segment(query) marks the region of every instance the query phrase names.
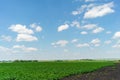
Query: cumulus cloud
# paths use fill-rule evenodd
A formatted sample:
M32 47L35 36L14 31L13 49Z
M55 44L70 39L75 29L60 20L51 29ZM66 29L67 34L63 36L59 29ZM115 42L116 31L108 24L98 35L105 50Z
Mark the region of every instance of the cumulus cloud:
M8 28L15 32L22 34L33 34L34 32L30 29L28 29L25 25L17 24L16 25L12 25Z
M62 25L58 27L58 32L60 32L64 30L66 30L70 27L69 26L68 24L63 24L65 25Z
M79 8L73 11L72 10L72 15L77 16L75 15L79 15L84 12L84 11L89 9L90 8L94 6L94 4L90 4L88 5L83 5Z
M91 44L92 44L97 47L98 46L100 46L100 42L101 42L97 37L95 40L94 38L91 42Z
M91 32L95 33L99 33L105 30L103 29L105 28L99 27L98 27Z
M37 31L35 32L41 32L42 31L42 27L41 26L36 24L37 23L34 23L29 26Z
M97 24L87 24L81 27L84 29L89 30L93 30L92 33L99 33L105 30L104 29L104 28L97 26Z
M17 35L16 41L18 42L23 41L33 41L38 40L37 37L36 37L31 34L34 34L33 30L29 29L24 25L18 24L14 25L12 25L8 28L14 32L15 32L19 33ZM31 25L32 28L36 28L36 31L41 31L42 29L38 26L37 26L34 24ZM3 37L4 37L4 36L3 35Z
M50 44L54 47L57 47L56 43L54 42Z
M98 26L95 24L86 24L88 25L83 25L85 26L81 27L88 30L96 28Z
M111 34L112 32L111 31L107 31L106 34Z
M85 0L85 2L94 2L96 0Z
M115 48L120 48L120 44L116 44L111 47Z
M50 44L53 45L54 47L57 46L63 47L66 46L69 42L67 40L60 40L58 41Z
M11 47L0 46L0 52L2 56L3 54L4 58L2 59L12 56L14 53L14 55L17 54L30 53L37 51L38 51L38 49L33 47L26 47L23 45L15 45ZM8 57L8 55L9 55L9 56Z
M81 14L87 6L88 5L82 5L81 7L76 10L72 11L72 15L75 15L73 16Z
M13 47L10 48L2 46L0 46L0 49L1 53L8 54L17 53L21 53L21 50L20 52L15 49L11 48Z
M78 39L74 39L70 42L73 43L79 42L78 41Z
M39 32L43 31L42 30L42 28L38 26L37 28L36 26L36 31Z
M0 46L0 49L1 53L13 53L13 50L9 48L2 46Z
M77 15L81 13L79 10L74 11L72 13L73 15Z
M120 40L118 40L116 44L111 47L115 48L120 48Z
M88 32L84 31L82 31L81 34L84 35L88 34Z
M120 31L119 31L115 33L113 37L113 39L120 39Z
M97 37L95 40L94 38L91 42L92 44L96 44L100 43L100 41Z
M91 46L87 43L82 43L84 44L79 44L76 46L80 48L84 47L88 47Z
M84 18L87 19L88 18L92 18L101 17L106 15L110 13L113 13L115 11L112 9L114 5L114 3L112 2L104 4L103 5L95 6L90 9L88 9L88 11L84 14Z
M2 35L1 38L3 41L8 41L8 42L12 41L12 37L10 36Z
M18 42L23 41L34 41L38 40L37 37L27 34L18 34L17 37L16 41Z
M25 52L30 52L37 51L39 49L32 47L27 47L23 45L15 45L14 44L13 49L17 49L21 50Z
M108 44L109 44L113 41L110 40L108 40L103 43Z
M66 46L67 43L68 45L68 41L64 40L59 40L61 41L56 42L56 44L62 46Z
M72 27L75 27L80 28L80 22L76 21L73 21L71 24Z

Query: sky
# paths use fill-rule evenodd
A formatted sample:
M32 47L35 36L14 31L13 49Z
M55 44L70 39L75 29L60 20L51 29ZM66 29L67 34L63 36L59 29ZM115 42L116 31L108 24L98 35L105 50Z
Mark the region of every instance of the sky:
M120 1L118 0L0 0L0 60L64 60L85 59L99 59L120 58L120 15L120 10L119 5L120 7Z

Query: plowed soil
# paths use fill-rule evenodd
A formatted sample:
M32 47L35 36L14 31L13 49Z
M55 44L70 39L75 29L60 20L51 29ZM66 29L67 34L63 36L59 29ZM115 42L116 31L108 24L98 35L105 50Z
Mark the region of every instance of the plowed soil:
M113 65L115 66L111 66L105 67L96 71L90 73L75 75L72 76L66 77L60 80L120 80L120 63L118 64Z

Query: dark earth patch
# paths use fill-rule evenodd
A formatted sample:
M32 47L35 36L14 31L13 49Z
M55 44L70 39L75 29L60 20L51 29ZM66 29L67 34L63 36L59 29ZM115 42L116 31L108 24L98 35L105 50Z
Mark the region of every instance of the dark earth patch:
M120 62L119 64L115 64L115 66L111 66L105 67L96 71L90 73L75 75L66 77L60 80L120 80Z

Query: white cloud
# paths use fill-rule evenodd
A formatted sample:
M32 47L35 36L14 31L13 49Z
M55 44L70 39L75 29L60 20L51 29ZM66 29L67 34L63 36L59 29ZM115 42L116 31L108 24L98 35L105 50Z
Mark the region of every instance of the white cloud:
M78 9L77 11L73 11L72 13L73 15L77 15L81 13Z
M99 27L98 27L91 32L95 33L99 33L105 30L103 29L105 28Z
M118 40L115 45L111 46L114 48L120 48L120 40Z
M88 29L88 30L96 28L98 26L95 24L86 24L88 25L84 25L83 28Z
M115 48L120 48L120 44L116 44L111 47Z
M30 25L30 27L35 29L37 33L38 32L41 32L42 31L42 27L38 25L35 23L34 23Z
M0 51L2 54L3 52L5 56L5 54L10 54L18 52L17 50L16 52L16 49L4 47L5 46L0 46Z
M92 18L101 17L110 13L113 13L115 11L111 8L114 6L114 3L112 2L108 3L107 3L103 5L95 6L90 9L88 9L88 11L84 14L84 18Z
M38 40L37 37L27 34L18 34L17 37L16 41L18 42L21 41L34 41Z
M8 28L15 32L22 34L33 34L34 32L30 29L28 29L25 25L17 24L16 25L12 25Z
M120 31L119 31L115 33L113 37L113 39L120 39Z
M85 0L85 2L94 2L96 0Z
M73 43L79 42L78 41L78 39L74 39L70 42Z
M55 43L57 42L54 42L50 44L52 45L52 46L56 48L57 47L59 46Z
M36 28L36 23L32 23L34 24L30 24L31 29L32 28Z
M80 48L84 47L88 47L91 46L87 43L82 43L84 44L79 44L76 46Z
M92 44L96 44L100 43L100 41L97 37L95 40L94 38L91 42Z
M89 34L85 31L82 31L81 34L84 35Z
M108 44L109 44L113 41L110 40L108 40L103 43Z
M31 34L34 34L33 30L29 29L24 25L18 24L14 25L12 25L8 28L11 29L13 31L18 33L17 36L16 40L17 42L24 41L33 41L38 40L37 37L36 37ZM42 31L42 29L39 25L33 24L29 25L32 27L30 28L36 28L34 29L38 32Z
M52 43L51 44L51 45L56 46L64 47L65 46L69 43L68 42L67 40L59 40L59 41Z
M62 25L58 27L58 32L60 32L64 30L66 30L70 27L69 26L68 24L63 24L65 25Z
M107 31L106 34L111 34L112 32L111 31Z
M92 4L86 5L87 4L83 5L79 8L75 9L77 10L72 11L72 15L77 16L75 15L79 15L87 10L88 10L96 4Z
M42 31L42 27L38 26L37 28L36 26L36 30L37 32L41 32Z
M7 36L3 35L1 37L2 40L10 42L11 40L12 42L12 37L11 36Z
M15 45L14 44L13 49L18 49L26 52L30 52L37 51L39 49L32 47L26 47L23 45Z
M66 46L68 43L68 41L64 40L58 40L60 41L56 42L56 44L62 46Z
M101 45L100 44L96 44L93 46L97 47Z
M0 50L2 54L2 52L5 53L13 53L12 49L6 47L0 46Z
M92 44L97 47L98 46L100 46L100 42L101 42L97 37L95 40L94 38L91 42L91 44Z
M33 47L26 47L23 45L14 45L13 47L9 48L2 46L0 46L0 49L1 53L4 53L4 55L9 54L18 53L22 53L20 52L24 53L29 52L29 53L35 51L39 50L38 49Z
M120 48L120 40L118 40L116 44L111 47L115 48Z
M53 42L53 43L50 44L53 45L53 46L57 44Z
M104 29L104 28L96 26L98 25L96 24L88 24L81 27L84 29L91 30L92 29L93 30L92 33L99 33L105 30Z
M71 24L72 27L75 27L80 28L80 23L77 21L73 21Z
M77 10L72 11L72 15L75 15L73 16L81 14L87 6L88 5L82 5L80 9L79 7Z

